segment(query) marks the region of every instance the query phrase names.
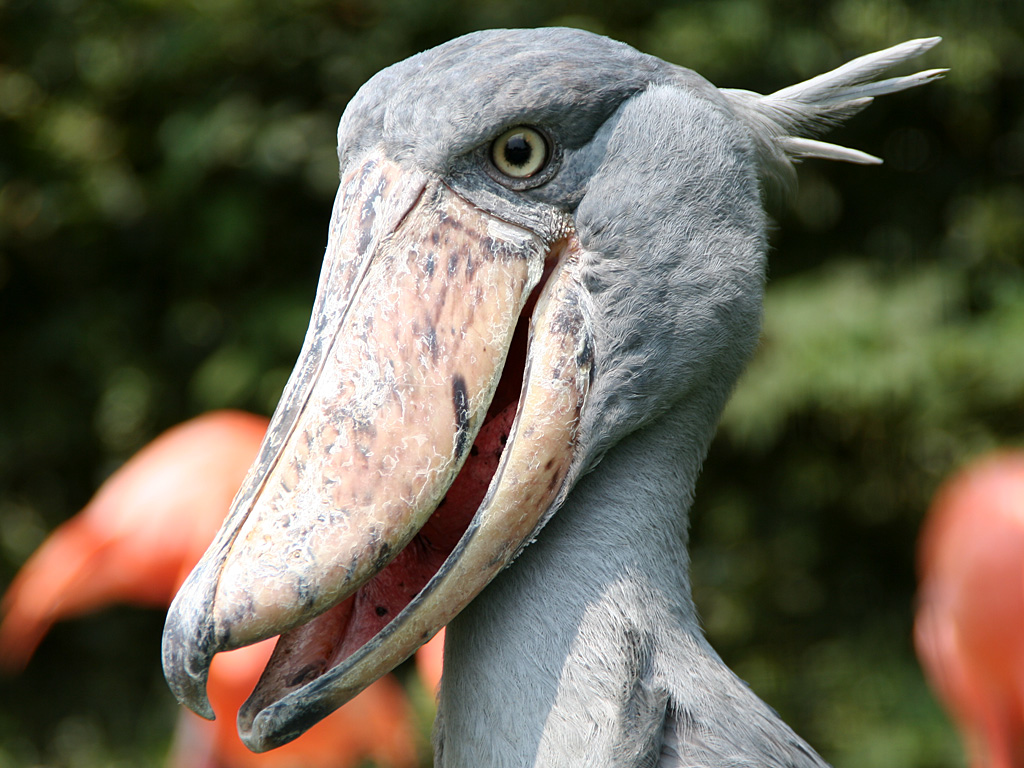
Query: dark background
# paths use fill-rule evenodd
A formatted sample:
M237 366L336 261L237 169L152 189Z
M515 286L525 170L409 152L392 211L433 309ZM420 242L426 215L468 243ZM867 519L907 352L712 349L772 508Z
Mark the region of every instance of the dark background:
M700 482L692 521L695 595L713 643L736 670L829 760L844 768L964 766L957 738L926 687L911 650L915 533L940 479L969 458L998 445L1019 443L1024 429L1024 3L968 0L696 0L609 0L599 12L580 0L398 0L255 2L220 0L0 0L0 589L50 529L79 509L107 475L156 433L201 411L230 405L269 414L296 355L312 302L337 175L334 143L337 120L355 89L381 67L460 34L485 27L567 24L602 32L700 72L718 85L770 92L904 39L939 34L947 38L918 67L952 67L944 81L881 100L831 138L886 158L885 166L868 168L813 161L800 166L800 192L776 216L763 344L731 403ZM158 668L160 614L121 608L56 627L23 676L0 681L0 766L159 766L176 712Z

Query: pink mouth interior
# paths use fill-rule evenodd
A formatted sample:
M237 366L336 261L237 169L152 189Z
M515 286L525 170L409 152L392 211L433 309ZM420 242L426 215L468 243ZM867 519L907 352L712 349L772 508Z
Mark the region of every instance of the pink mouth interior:
M452 552L481 504L498 466L516 415L526 361L529 320L536 297L536 292L520 316L500 379L483 425L460 472L430 518L407 546L386 566L354 594L316 619L318 644L325 653L326 666L317 665L319 674L339 664L384 628L423 588Z

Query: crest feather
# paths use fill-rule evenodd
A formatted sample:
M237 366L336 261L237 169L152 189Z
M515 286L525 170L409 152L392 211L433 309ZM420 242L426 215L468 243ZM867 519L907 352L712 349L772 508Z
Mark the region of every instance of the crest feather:
M941 77L947 69L932 69L905 76L876 80L881 73L901 63L924 53L941 41L940 36L912 40L855 59L831 71L767 95L736 89L721 89L738 116L750 127L761 163L763 183L771 190L791 186L795 178L793 163L809 157L865 164L878 164L880 159L863 152L810 138L837 125L866 107L877 97L925 84Z

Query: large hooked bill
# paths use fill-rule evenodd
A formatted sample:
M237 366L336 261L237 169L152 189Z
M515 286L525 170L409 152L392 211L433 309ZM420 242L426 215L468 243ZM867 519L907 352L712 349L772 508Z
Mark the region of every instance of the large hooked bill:
M281 634L262 678L239 714L239 732L250 750L265 751L293 739L408 657L458 613L515 555L565 496L577 470L577 432L589 385L592 348L576 275L579 247L570 225L547 237L504 221L468 202L440 180L410 170L372 150L344 174L335 204L328 246L307 338L259 454L219 534L181 589L168 613L163 642L164 673L178 700L203 716L213 718L205 688L212 655Z

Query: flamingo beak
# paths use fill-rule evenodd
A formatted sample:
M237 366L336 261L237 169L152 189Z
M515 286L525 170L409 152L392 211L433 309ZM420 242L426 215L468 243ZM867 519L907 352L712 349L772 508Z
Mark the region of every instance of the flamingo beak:
M404 168L373 150L344 173L335 205L324 266L306 340L258 457L215 541L184 584L168 613L163 645L165 676L179 700L199 714L213 717L204 689L212 655L281 634L274 655L238 719L242 738L253 751L264 751L293 739L409 656L449 621L508 563L562 501L577 469L577 430L590 379L591 344L576 274L579 246L568 225L557 238L546 238L482 211L437 179Z

